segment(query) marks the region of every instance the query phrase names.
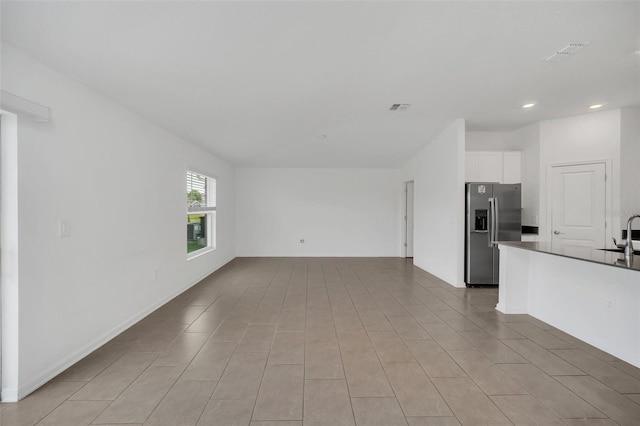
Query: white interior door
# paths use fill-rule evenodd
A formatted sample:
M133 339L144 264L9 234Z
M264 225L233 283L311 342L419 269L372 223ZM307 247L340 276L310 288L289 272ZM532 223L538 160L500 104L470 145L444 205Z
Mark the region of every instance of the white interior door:
M551 217L551 240L555 247L571 247L574 251L578 247L605 248L606 224L606 163L592 163L585 164L555 166L551 167L550 175Z
M414 181L406 182L405 187L405 257L409 258L413 257L413 245L414 237L413 239L414 227Z

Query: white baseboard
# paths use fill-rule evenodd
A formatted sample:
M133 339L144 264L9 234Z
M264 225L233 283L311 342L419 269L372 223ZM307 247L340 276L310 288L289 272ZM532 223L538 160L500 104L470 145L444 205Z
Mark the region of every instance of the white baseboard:
M2 402L15 402L25 397L97 349L142 319L180 294L192 287L203 279L221 268L237 257L231 256L218 265L182 287L176 290L169 295L149 305L137 314L109 330L90 342L86 345L72 353L55 365L49 368L27 383L23 384L17 389L1 389Z
M18 400L18 389L16 388L6 388L2 390L1 395L1 399L2 403L17 402ZM0 415L0 420L1 418L1 413Z

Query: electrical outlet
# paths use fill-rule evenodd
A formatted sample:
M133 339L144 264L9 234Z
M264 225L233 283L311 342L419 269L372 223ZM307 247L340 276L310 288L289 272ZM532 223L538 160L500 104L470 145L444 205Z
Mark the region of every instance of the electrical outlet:
M303 244L305 243L305 240L304 239L300 239L300 243Z
M616 300L613 298L609 297L605 297L605 303L606 309L610 311L614 309L616 304Z
M152 280L155 281L157 280L158 276L158 271L159 273L158 269L154 269L152 272Z

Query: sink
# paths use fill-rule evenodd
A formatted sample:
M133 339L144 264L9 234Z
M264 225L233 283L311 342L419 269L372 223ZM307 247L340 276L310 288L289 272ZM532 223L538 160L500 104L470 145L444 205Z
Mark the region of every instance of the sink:
M620 249L616 248L617 249L598 249L598 250L611 252L624 253L624 249ZM640 250L634 250L634 255L640 255Z

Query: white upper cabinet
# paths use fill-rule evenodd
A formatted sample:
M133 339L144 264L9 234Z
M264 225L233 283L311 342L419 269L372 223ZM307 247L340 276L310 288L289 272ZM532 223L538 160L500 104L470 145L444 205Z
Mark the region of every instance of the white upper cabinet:
M469 151L465 153L465 182L487 182L510 183L521 183L521 153L518 151L496 152L488 151Z
M512 151L508 152L503 152L503 178L502 183L508 184L517 183L521 183L521 152L517 151Z
M501 152L478 152L478 177L480 182L502 182L503 164L503 156Z

